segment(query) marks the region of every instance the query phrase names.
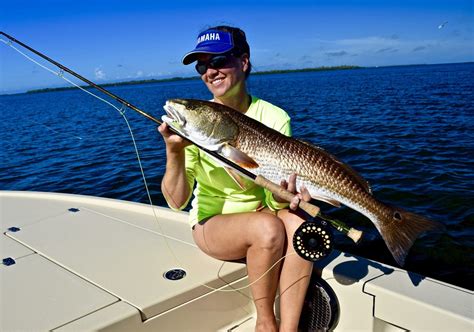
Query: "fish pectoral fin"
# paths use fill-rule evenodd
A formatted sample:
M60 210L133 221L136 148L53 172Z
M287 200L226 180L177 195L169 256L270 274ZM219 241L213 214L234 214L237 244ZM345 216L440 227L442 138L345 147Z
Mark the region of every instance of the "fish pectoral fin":
M246 189L245 188L245 183L240 175L236 173L233 169L226 167L224 167L225 170L229 175L242 190Z
M329 197L321 195L316 195L318 196L312 196L312 198L317 200L322 201L339 208L340 206L341 208L341 203L338 201Z
M220 149L219 151L223 156L237 164L242 167L247 168L258 168L259 166L257 162L252 158L243 152L237 149L229 144L224 144Z

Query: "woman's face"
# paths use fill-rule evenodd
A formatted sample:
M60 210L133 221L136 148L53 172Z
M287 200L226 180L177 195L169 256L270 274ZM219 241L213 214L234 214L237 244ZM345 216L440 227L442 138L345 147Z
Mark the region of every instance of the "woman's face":
M230 98L233 96L238 96L241 89L245 89L245 71L247 71L249 59L247 53L239 57L228 56L228 62L221 68L214 68L208 67L205 73L201 75L201 78L215 98ZM197 58L198 62L206 63L211 60L214 56L218 56L220 55L199 54Z

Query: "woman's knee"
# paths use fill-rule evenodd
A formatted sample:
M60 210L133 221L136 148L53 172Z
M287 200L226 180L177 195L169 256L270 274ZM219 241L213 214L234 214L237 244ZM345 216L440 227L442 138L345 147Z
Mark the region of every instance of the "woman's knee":
M278 211L278 216L282 221L286 230L286 232L293 233L305 220L302 215L299 214L287 209L286 209Z
M274 215L266 213L259 213L258 220L256 220L257 227L256 228L256 239L257 245L263 249L279 250L283 248L285 241L286 235L285 231L285 227L280 219Z

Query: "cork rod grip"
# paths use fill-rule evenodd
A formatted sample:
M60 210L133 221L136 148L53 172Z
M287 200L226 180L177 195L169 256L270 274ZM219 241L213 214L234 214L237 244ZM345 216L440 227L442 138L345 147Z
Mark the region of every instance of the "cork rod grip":
M280 186L274 183L262 176L258 174L254 182L260 186L268 190L277 196L282 198L290 203L295 196L294 194L284 189ZM301 199L298 206L303 210L313 217L317 216L320 210L317 206L302 200Z

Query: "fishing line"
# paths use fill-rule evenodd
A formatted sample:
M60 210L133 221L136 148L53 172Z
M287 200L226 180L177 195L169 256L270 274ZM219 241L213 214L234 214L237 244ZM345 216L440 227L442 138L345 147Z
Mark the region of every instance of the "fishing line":
M0 38L0 41L10 47L30 61L56 76L60 77L70 84L97 99L105 103L113 108L121 115L125 122L132 140L141 175L150 205L152 209L154 217L159 229L160 235L162 235L165 241L167 247L170 253L178 264L186 268L186 265L181 262L175 254L168 241L168 237L164 232L154 207L140 156L133 131L127 118L125 113L126 107L124 106L130 107L130 104L125 104L121 101L121 107L119 108L110 102L99 96L85 89L69 79L64 74L64 70L60 67L58 72L51 69L40 63L23 52L14 46L12 40L6 41ZM221 289L212 287L197 281L197 283L213 291L229 292L233 292L246 289L259 281L264 277L283 260L289 256L296 254L295 250L283 256L279 259L258 278L245 286L237 288L227 289ZM224 280L219 276L223 265L227 262L224 262L218 272L219 279ZM229 283L225 287L232 287Z
M51 127L47 125L36 121L31 119L27 118L27 120L37 125L38 125L42 126L51 131L57 134L62 135L67 137L71 137L79 140L83 140L83 138L82 137L70 134L67 134L63 132L60 132Z
M13 45L11 41L7 42L2 39L0 39L2 42L11 47L20 54L30 61L36 64L47 71L63 79L67 82L83 91L97 99L105 103L113 108L121 115L125 122L129 131L133 144L134 149L145 188L153 213L158 225L160 232L164 234L161 227L160 223L152 202L151 196L146 179L140 156L138 149L133 131L127 118L125 112L125 105L121 104L121 108L120 109L116 106L110 102L99 96L85 89L74 82L70 80L64 76L64 71L61 69L57 72L45 66L18 49ZM167 243L168 247L172 253L173 257L180 263L169 246L168 242L164 241Z

